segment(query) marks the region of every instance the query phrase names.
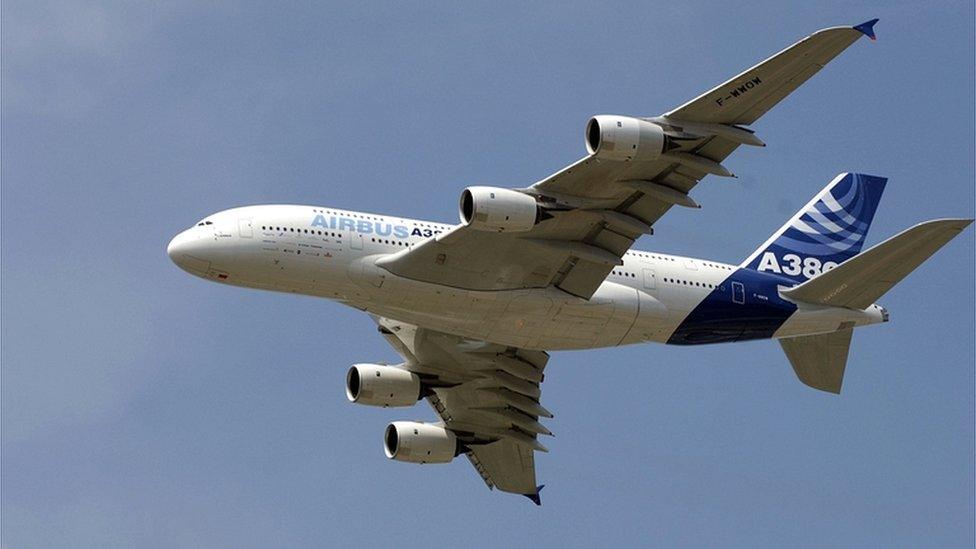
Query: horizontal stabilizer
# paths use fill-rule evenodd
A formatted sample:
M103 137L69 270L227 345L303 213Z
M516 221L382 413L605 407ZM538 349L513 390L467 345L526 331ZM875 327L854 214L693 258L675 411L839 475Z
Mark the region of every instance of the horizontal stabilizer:
M805 384L816 389L837 394L840 393L852 335L853 327L848 327L835 332L827 334L780 339L779 341L797 376Z
M868 307L973 222L971 219L944 219L930 221L917 225L856 256L800 285L780 292L785 297L796 301L860 309Z

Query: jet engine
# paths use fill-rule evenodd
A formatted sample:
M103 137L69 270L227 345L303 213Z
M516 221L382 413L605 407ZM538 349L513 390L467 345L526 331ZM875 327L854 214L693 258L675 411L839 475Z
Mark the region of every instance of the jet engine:
M395 460L414 463L448 463L458 454L458 444L456 436L450 431L438 425L404 421L397 421L388 425L385 431L384 440L384 449L387 457Z
M463 224L477 230L497 232L528 232L539 220L540 214L535 198L514 190L481 186L465 188L460 197L459 209L460 219Z
M420 399L421 385L419 377L415 374L399 367L370 364L355 364L349 370L346 377L346 392L348 399L352 402L371 406L390 407L400 407L413 405Z
M591 118L587 124L585 134L586 147L589 153L602 160L629 161L644 161L655 160L665 151L666 139L663 129L654 123L641 119L612 115L599 115Z

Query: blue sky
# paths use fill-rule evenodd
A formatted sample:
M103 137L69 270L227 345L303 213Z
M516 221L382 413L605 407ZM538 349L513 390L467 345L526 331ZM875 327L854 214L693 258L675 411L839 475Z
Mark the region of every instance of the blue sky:
M438 467L388 462L381 450L381 432L390 419L434 419L428 407L385 411L347 404L342 383L349 363L397 359L365 315L327 301L218 286L188 276L169 262L164 247L171 236L208 213L246 203L304 203L453 222L457 194L466 185L524 186L583 156L584 121L593 113L659 115L817 29L880 17L876 44L862 39L754 127L769 147L740 149L726 162L740 179L707 178L693 193L704 209L671 211L637 247L738 263L839 171L861 171L891 178L868 239L869 245L927 218L974 215L974 10L973 3L865 2L787 6L782 3L491 3L472 5L327 4L40 2L6 1L2 7L2 400L2 547L205 547L429 544L502 545L936 546L971 545L974 535L974 232L971 228L884 298L893 322L857 332L840 398L801 386L774 341L680 349L656 345L553 354L543 395L556 436L538 462L544 506L486 489L464 460Z

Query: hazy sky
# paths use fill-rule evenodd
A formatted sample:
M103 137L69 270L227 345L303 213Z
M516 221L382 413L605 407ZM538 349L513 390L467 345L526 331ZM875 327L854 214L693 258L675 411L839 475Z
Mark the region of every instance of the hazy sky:
M870 2L787 6L783 2L487 3L460 10L454 4L373 4L185 2L140 3L4 1L2 11L2 547L192 547L500 545L923 546L971 545L974 533L974 234L972 227L883 299L893 322L857 332L841 397L800 385L775 341L678 349L657 345L552 354L543 396L556 436L537 461L544 506L487 489L465 459L440 467L388 462L381 449L382 428L393 419L435 419L428 406L387 411L348 404L342 388L349 363L398 359L364 314L327 301L220 286L189 276L170 263L164 248L174 234L211 212L256 202L314 204L453 222L458 193L466 185L526 186L584 155L583 126L591 114L659 115L817 29L880 17L876 44L862 39L754 127L769 147L740 149L726 163L740 179L707 178L693 193L704 209L671 211L637 247L738 263L839 171L861 171L891 178L869 236L869 246L924 219L974 214L974 3Z

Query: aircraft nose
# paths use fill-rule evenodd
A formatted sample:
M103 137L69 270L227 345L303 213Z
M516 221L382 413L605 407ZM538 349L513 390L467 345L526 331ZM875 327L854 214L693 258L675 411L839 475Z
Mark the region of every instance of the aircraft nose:
M173 263L177 263L177 257L179 256L180 250L179 235L178 235L172 239L167 246L167 254Z
M187 247L188 238L187 231L183 231L175 236L169 243L167 247L167 254L172 261L179 266L181 262L182 256L186 253L188 246Z
M207 272L210 267L210 261L206 237L195 230L191 228L176 235L167 246L167 254L173 263L182 269L192 274L201 275Z

